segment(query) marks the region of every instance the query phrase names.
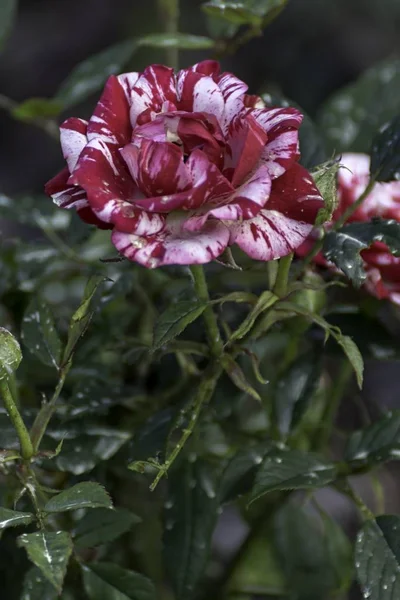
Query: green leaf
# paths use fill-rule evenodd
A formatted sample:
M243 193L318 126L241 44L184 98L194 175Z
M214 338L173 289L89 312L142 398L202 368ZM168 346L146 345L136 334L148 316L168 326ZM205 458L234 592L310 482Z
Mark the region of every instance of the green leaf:
M123 509L112 510L101 508L97 508L90 511L79 521L74 533L74 545L79 548L90 548L105 544L114 540L130 530L133 526L141 521L139 517L127 510Z
M369 247L375 242L382 242L388 246L391 251L396 255L400 255L400 223L394 220L387 220L375 218L369 222L354 222L345 225L337 231L329 231L326 235L324 239L323 251L326 258L334 263L352 282L357 288L366 280L366 274L363 265L363 260L360 254L361 251Z
M323 107L319 116L319 124L328 142L330 151L337 152L353 151L358 152L368 152L376 132L399 112L398 98L400 93L400 59L389 59L373 67L364 73L359 80L336 93Z
M82 566L85 591L91 600L126 600L127 598L131 600L156 600L156 592L153 584L149 579L138 573L123 568L115 564L107 562L94 562Z
M56 600L58 595L55 589L43 575L38 567L33 567L28 570L25 576L20 600Z
M243 338L252 328L255 322L260 315L265 311L273 306L279 299L276 295L269 291L264 291L260 296L256 304L239 327L233 333L230 339L230 342Z
M189 324L196 320L204 311L207 305L196 300L192 301L180 301L169 306L157 319L154 330L153 343L153 349L158 349L172 340L183 332Z
M266 455L257 473L254 487L249 501L252 502L269 492L279 490L308 489L312 489L325 486L332 482L336 476L336 469L334 464L315 454L294 450L278 450L278 449Z
M18 545L25 548L29 558L41 571L50 583L60 592L66 572L68 561L73 548L71 539L68 533L63 531L55 532L39 532L21 535L18 539Z
M271 451L271 446L267 442L251 448L239 450L231 459L228 463L222 475L220 486L220 497L222 502L226 502L232 500L240 493L246 493L253 485L257 468L262 462L266 454Z
M62 345L54 323L53 317L49 308L45 302L38 298L34 297L25 311L22 323L21 336L25 346L43 363L58 369L60 362L62 350Z
M70 74L67 79L63 82L56 95L54 100L61 103L64 108L68 108L84 100L103 86L106 80L110 75L120 73L125 65L129 62L137 47L137 40L127 40L110 47L99 53L90 57L78 65Z
M355 547L355 563L357 575L364 597L373 600L392 600L400 598L400 546L399 542L400 516L384 515L365 523L358 535Z
M247 8L245 3L239 2L221 2L218 0L213 0L203 4L202 8L208 15L222 19L237 25L244 25L248 24L256 26L261 26L261 17L248 8Z
M62 111L62 105L57 101L46 98L31 98L19 104L12 110L12 115L17 119L28 122L40 118L48 118L55 117Z
M16 371L22 359L22 355L19 343L16 339L7 329L0 327L0 381L7 378L15 371Z
M331 220L332 216L338 205L337 190L337 174L341 164L337 161L329 161L317 167L311 172L313 178L316 185L319 190L324 201L324 207L319 210L315 224L317 226L323 225L326 222Z
M1 0L0 7L0 50L2 49L11 30L13 24L16 17L18 4L17 0Z
M112 509L112 502L109 495L103 486L95 482L82 482L71 487L58 494L49 500L44 507L44 511L50 513L61 512L86 508L103 508Z
M101 286L106 281L104 277L99 275L95 275L90 278L85 288L84 295L81 304L73 315L70 324L67 343L63 357L63 364L67 364L70 359L80 338L84 335L94 313L94 304Z
M31 523L35 518L32 513L22 512L12 510L5 508L0 507L0 530L9 527L13 526L17 526Z
M335 524L331 521L331 526L327 526L326 518L322 519L317 516L312 516L303 509L290 502L278 513L275 519L275 540L285 574L288 588L288 597L298 600L318 600L333 597L344 587L348 586L348 580L351 563L349 559L349 546L343 538L339 539L337 530L334 539L330 537ZM334 560L332 554L334 548Z
M244 372L238 364L231 355L226 354L221 357L221 363L225 371L231 380L238 388L258 401L261 401L261 398L257 391L254 389L246 379Z
M168 488L168 497L165 505L164 558L168 575L176 595L177 600L189 600L195 596L207 563L212 535L218 515L219 501L218 487L220 478L220 469L213 469L211 465L198 460L194 462L186 461L178 468L171 471Z
M331 518L327 514L320 510L320 514L323 526L326 553L328 562L331 566L335 574L335 582L336 580L335 590L342 593L347 591L350 587L353 580L354 571L353 562L353 546L349 539L341 527Z
M400 411L394 411L386 415L377 421L365 428L352 433L347 443L345 454L345 460L351 463L355 463L355 466L370 465L376 464L390 460L395 460L400 458Z
M191 50L210 49L215 46L215 41L208 37L188 34L180 33L171 34L169 33L161 33L157 34L151 34L140 38L137 42L139 46L159 48L166 48L175 47L182 50Z
M386 182L400 179L400 115L399 115L383 126L378 134L374 139L372 144L370 173L377 181Z
M322 372L322 358L321 353L310 352L299 358L291 364L287 371L283 374L278 383L274 399L274 405L275 417L277 424L279 430L283 436L287 436L299 423L310 404L319 382Z

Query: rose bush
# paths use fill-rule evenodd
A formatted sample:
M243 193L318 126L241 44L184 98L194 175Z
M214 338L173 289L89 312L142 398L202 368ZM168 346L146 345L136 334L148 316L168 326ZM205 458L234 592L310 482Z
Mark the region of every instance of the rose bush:
M143 72L111 76L89 122L76 118L69 118L61 126L61 146L68 166L47 184L46 191L61 208L75 208L82 219L101 228L113 229L112 241L121 254L147 267L171 264L196 264L207 263L220 255L228 245L237 244L253 259L268 260L285 256L298 247L310 233L323 201L310 175L299 163L298 129L302 120L302 114L295 108L266 108L260 97L247 95L247 85L230 73L220 73L218 63L208 60L174 74L173 68L153 64Z
M364 288L371 294L381 299L387 298L400 305L400 258L393 255L384 243L376 242L369 248L361 252L367 277ZM342 166L338 173L338 205L334 213L332 222L324 225L329 228L344 214L348 207L354 204L367 187L370 179L370 156L363 154L347 153L342 155L340 162ZM366 222L375 217L380 217L384 219L393 219L400 222L400 182L394 181L387 183L376 183L371 192L356 209L347 220L347 222ZM298 250L299 255L305 255L314 244L313 234ZM334 264L327 262L321 253L313 259L317 264L337 270Z

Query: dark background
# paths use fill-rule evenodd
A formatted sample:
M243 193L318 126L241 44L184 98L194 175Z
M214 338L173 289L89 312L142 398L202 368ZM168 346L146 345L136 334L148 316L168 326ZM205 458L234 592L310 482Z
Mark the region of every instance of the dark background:
M267 30L262 38L254 39L234 56L224 61L223 67L230 69L247 82L252 92L263 90L281 92L295 101L313 116L324 99L337 89L354 79L372 64L391 55L400 54L400 0L289 0L288 6ZM162 30L163 24L157 14L157 3L152 0L21 0L16 25L0 58L0 93L19 101L32 97L51 97L74 66L87 57L120 40ZM0 109L0 192L11 194L28 191L42 191L44 182L62 165L61 152L56 142L34 126L14 121L5 111ZM181 0L181 31L206 35L206 18L200 10L200 0ZM163 62L162 51L143 49L135 55L129 67L138 71L150 62ZM204 52L181 52L181 65L185 66L206 57ZM71 114L85 117L96 99L92 98L83 106L74 107Z

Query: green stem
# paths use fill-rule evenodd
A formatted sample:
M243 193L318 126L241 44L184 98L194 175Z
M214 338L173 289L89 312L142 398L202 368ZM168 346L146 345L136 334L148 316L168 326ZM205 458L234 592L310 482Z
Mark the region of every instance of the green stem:
M177 34L179 27L179 0L158 0L160 13L163 23L165 32L172 35ZM165 51L167 65L177 70L179 67L179 51L177 46L168 46Z
M56 404L65 382L65 380L71 366L71 363L67 363L61 370L59 380L56 388L50 401L44 405L43 405L34 422L31 429L31 437L35 453L39 448L40 444L53 414L56 408Z
M214 356L220 356L223 352L223 344L218 326L216 317L212 308L209 304L203 313L208 341L211 352ZM193 265L190 267L193 278L196 295L200 301L208 304L210 300L206 279L202 265Z
M176 459L189 438L192 434L199 418L203 406L211 399L217 383L223 368L219 365L213 365L204 374L193 402L193 408L188 427L184 429L182 434L179 440L165 461L160 467L157 475L150 487L150 491L154 491L162 477L167 474L168 470Z
M34 451L30 436L28 431L16 405L9 386L7 379L2 379L0 382L0 391L3 398L4 405L16 431L20 443L21 455L25 460L29 460L33 456Z
M367 186L364 191L354 203L350 205L347 209L342 215L334 224L333 230L338 230L354 213L360 206L365 199L371 192L374 187L376 182L374 178L371 178ZM307 254L302 262L302 270L311 263L314 257L322 250L324 237L323 235L315 244L309 253Z
M278 271L273 289L274 294L279 297L283 297L286 295L288 283L290 268L293 258L293 253L279 259Z
M335 379L332 386L331 393L327 399L326 406L321 419L321 428L317 437L315 446L319 450L324 451L328 445L335 423L336 416L343 396L353 372L352 367L349 361L346 359L342 361L339 373Z
M364 521L375 519L375 516L371 510L367 507L362 499L354 490L349 483L347 479L340 480L335 485L336 488L350 499L351 499L359 511L361 516Z

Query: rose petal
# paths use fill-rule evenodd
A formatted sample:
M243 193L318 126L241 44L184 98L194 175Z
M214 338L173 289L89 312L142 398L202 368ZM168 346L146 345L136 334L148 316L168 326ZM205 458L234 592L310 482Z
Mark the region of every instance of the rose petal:
M203 264L211 261L220 255L226 248L229 238L229 232L225 225L216 221L207 223L202 231L192 234L181 230L182 216L170 215L167 218L165 228L156 235L148 237L143 237L115 231L112 236L112 241L120 253L130 260L135 261L149 268L153 268L165 265L180 265Z
M139 124L146 122L151 120L151 113L156 113L161 112L164 102L170 102L176 105L176 98L175 81L173 69L160 65L153 65L146 68L133 87L131 91L131 101L130 118L132 127L135 127L139 117L144 113L146 114L139 120Z
M191 185L191 180L183 160L183 153L181 149L174 144L168 142L162 143L145 139L142 143L139 152L132 144L128 145L121 149L121 153L130 170L132 176L140 190L148 197L173 194L188 189Z
M204 75L201 73L187 70L179 72L177 81L178 107L179 110L191 112L204 112L213 114L219 122L224 114L224 99L218 84L209 76Z
M136 72L130 72L128 73L120 74L117 78L123 89L127 99L130 107L132 102L131 98L132 90L135 85L140 77L140 73Z
M60 128L60 139L63 155L68 165L69 172L72 173L75 167L79 157L88 140L87 139L87 128L88 124L85 120L73 117L63 122Z
M249 87L246 84L231 73L226 72L218 77L218 84L223 96L224 101L223 130L226 132L231 122L236 115L243 111L244 106L243 101L243 97Z
M229 126L227 143L230 151L225 157L224 173L228 178L231 173L232 186L236 186L240 184L256 165L262 153L264 147L267 141L267 135L254 118L250 116L239 116L234 119Z
M118 145L120 146L126 144L130 141L132 128L131 127L129 117L129 106L124 89L117 77L111 75L106 84L102 95L88 124L87 135L89 141L99 138L108 144Z
M263 128L266 132L268 136L268 141L262 154L261 158L269 167L272 178L277 178L290 168L294 162L298 160L299 156L298 130L301 124L303 117L297 109L289 107L265 109L254 109L249 112Z
M290 170L273 182L271 194L266 205L254 219L250 219L240 224L231 224L231 243L236 243L252 258L265 261L275 259L286 255L299 247L305 240L312 230L318 211L323 205L323 201L309 173L301 165L295 164Z
M73 175L69 178L69 183L79 185L86 191L89 204L98 218L105 222L114 224L121 231L133 232L144 229L149 235L159 231L164 225L164 219L161 215L149 214L134 206L135 199L139 193L117 148L106 144L102 139L96 138L87 144L79 160Z

